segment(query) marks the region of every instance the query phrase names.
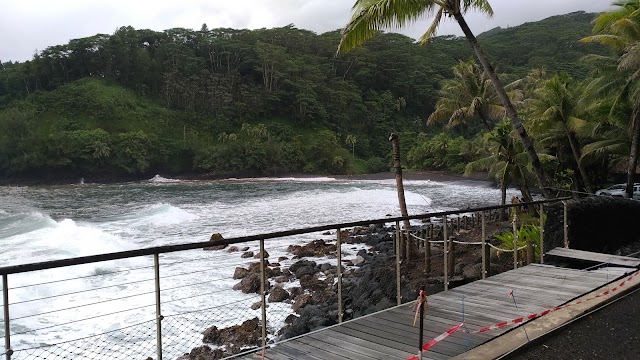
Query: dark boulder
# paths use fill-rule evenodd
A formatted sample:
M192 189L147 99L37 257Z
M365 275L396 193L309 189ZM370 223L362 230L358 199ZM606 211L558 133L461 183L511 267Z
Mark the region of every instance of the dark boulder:
M204 247L203 250L221 250L227 247L229 245L228 244L224 242L224 239L221 234L217 233L213 233L208 241L213 242L216 244L208 247Z
M258 318L254 318L244 322L240 325L236 325L223 329L219 329L215 326L210 327L203 332L203 343L225 346L228 348L235 347L260 346L261 342L261 330Z
M270 302L281 302L285 300L289 299L289 294L286 290L279 286L276 286L272 288L268 298L269 303Z
M190 353L186 353L183 355L177 358L177 360L217 360L225 357L223 350L219 349L211 349L208 345L204 345L199 347L193 348Z
M241 279L245 277L249 274L249 270L246 269L241 267L236 267L235 271L234 272L233 279Z
M261 286L260 275L252 273L244 277L238 284L234 285L233 290L240 290L244 293L257 293L261 290ZM267 280L264 287L269 288L270 284Z
M316 262L308 260L300 260L290 266L289 269L292 273L296 273L296 271L300 268L305 266L316 267Z
M293 254L298 258L307 257L317 257L324 256L332 254L336 252L337 248L335 244L327 244L324 240L320 239L319 240L315 240L307 244L301 246L299 245L290 245L287 249L287 251Z

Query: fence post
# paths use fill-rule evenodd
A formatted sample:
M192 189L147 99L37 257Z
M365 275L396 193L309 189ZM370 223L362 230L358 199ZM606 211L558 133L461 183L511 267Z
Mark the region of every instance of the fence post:
M10 360L14 350L11 350L10 335L10 322L9 313L8 290L8 277L7 273L2 275L3 285L3 297L4 319L5 344L6 355L5 353L6 360Z
M397 305L401 305L401 286L400 282L401 278L400 274L401 268L401 262L400 258L401 248L401 240L400 242L401 234L399 221L396 221L396 239L397 237L396 245L397 243L396 250L396 289Z
M260 261L261 279L261 283L262 321L262 354L264 354L266 347L267 340L266 337L266 328L267 324L266 309L266 280L265 257L265 251L264 240L262 237L260 240Z
M339 227L336 232L337 236L337 266L338 288L338 323L341 323L343 319L343 314L342 291L342 282L341 259L341 230Z
M544 218L544 205L542 202L540 205L540 231L539 250L540 264L544 263L543 257L544 258L544 224L545 223Z
M431 254L431 246L430 239L426 231L425 233L424 241L425 259L425 271L428 277L429 273L430 275L431 269L431 258L430 260Z
M463 226L466 231L468 228L468 226L467 215L464 215L463 220Z
M454 267L455 261L454 257L455 251L455 243L456 237L454 236L450 236L448 241L449 245L449 258L448 262L449 266L449 277L453 278L455 274L455 265Z
M448 232L447 217L445 214L443 217L443 262L444 266L443 273L444 291L448 291Z
M512 224L513 224L513 240L514 244L513 253L514 269L517 269L518 265L518 240L519 240L517 228L517 214L514 207L514 212Z
M487 274L488 266L487 250L486 241L486 226L485 211L483 210L481 214L481 238L482 246L481 244L482 250L482 279L485 279Z
M157 359L162 360L163 351L162 350L162 323L163 317L161 314L160 284L159 261L159 254L155 253L153 256L154 260L154 268L155 290L156 312L156 318L157 354Z
M568 229L568 209L567 202L563 200L563 212L564 242L564 246L565 248L569 248Z

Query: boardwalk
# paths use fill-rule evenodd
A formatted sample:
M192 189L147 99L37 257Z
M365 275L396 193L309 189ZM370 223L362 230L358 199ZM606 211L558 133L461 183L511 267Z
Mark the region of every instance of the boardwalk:
M440 293L429 296L425 320L425 342L441 334L453 326L461 323L463 319L462 311L464 298L464 324L470 333L484 327L555 307L588 293L610 282L625 273L624 269L611 270L583 271L546 265L532 264ZM381 359L405 359L416 354L418 343L418 329L413 327L415 300L413 302L349 321L283 342L266 350L265 358L275 360L313 359L321 360L354 359L358 360ZM425 354L427 359L445 359L458 355L511 329L516 325L510 325L502 328L475 334L457 332L439 343ZM261 358L257 354L249 354L241 359L252 359ZM518 306L517 310L508 293L512 291Z

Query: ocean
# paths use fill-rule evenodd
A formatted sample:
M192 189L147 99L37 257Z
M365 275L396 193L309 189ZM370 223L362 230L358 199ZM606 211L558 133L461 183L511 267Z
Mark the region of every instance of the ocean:
M400 216L394 180L354 180L325 177L236 179L209 181L180 181L157 176L146 181L117 184L82 184L58 186L0 186L0 266L13 265L174 244L205 241L215 232L227 238L336 223ZM59 358L115 358L155 356L155 305L153 257L141 257L8 276L12 349L15 359L40 358L39 354L60 353ZM231 279L237 266L245 267L256 259L239 257L242 252L194 250L160 255L160 275L163 322L163 343L172 359L202 343L202 330L213 325L224 327L258 316L260 311L249 309L260 298L255 294L246 294L230 289L239 281ZM404 185L409 215L440 211L499 204L501 191L488 183L467 180L446 182L413 179L408 175ZM272 262L282 256L292 257L286 250L287 246L319 239L333 240L336 235L308 234L300 236L269 240L266 246ZM291 304L279 303L269 307L270 327L277 329L291 311ZM352 256L365 245L344 245L343 250ZM257 253L258 243L248 243L249 250ZM0 341L4 342L4 318L2 318ZM280 265L287 267L295 260L283 260ZM508 198L517 193L509 190Z

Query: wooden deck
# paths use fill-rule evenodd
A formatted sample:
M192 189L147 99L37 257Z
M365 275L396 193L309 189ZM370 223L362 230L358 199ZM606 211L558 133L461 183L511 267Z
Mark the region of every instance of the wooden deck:
M464 297L464 320L467 331L472 332L483 327L552 308L565 303L612 281L626 272L622 269L603 271L583 271L546 265L532 264L443 292L429 296L424 325L424 343L462 322L462 309ZM404 359L417 354L418 340L418 327L412 327L415 301L406 304L352 320L279 343L266 350L265 359L280 360L310 359L315 360L331 360L354 359L358 360L381 359ZM458 355L511 329L517 325L510 325L502 328L477 334L456 332L426 352L424 359L445 359ZM248 354L241 359L254 359L261 358L260 354ZM513 299L508 296L512 290L519 309L514 306Z
M597 253L579 250L557 247L546 253L545 257L575 260L613 265L617 266L636 267L640 266L640 259L628 257Z

